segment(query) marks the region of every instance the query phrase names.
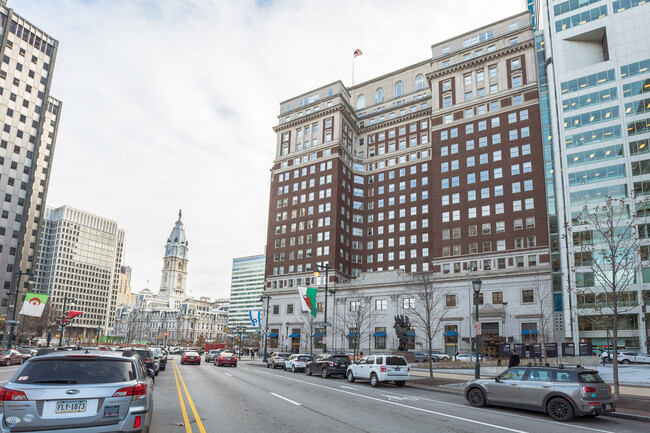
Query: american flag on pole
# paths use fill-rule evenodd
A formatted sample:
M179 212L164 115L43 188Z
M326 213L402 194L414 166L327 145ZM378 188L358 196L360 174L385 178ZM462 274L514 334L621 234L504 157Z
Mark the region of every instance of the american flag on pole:
M356 49L354 52L354 58L355 58L363 54L361 50L360 49Z

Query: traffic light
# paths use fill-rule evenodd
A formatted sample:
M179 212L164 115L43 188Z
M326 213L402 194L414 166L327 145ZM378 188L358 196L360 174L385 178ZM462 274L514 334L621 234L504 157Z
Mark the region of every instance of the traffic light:
M169 333L165 332L164 337L166 340L168 338L168 334Z
M189 343L189 339L186 339L186 344Z

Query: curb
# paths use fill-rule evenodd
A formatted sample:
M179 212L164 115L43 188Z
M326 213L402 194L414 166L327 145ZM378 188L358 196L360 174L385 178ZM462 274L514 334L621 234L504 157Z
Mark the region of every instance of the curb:
M406 387L416 388L418 389L425 390L433 392L438 392L447 394L463 396L465 391L459 391L451 389L447 389L443 388L427 386L419 386L413 383L416 381L407 381Z
M624 419L633 420L650 423L650 416L644 416L640 415L632 414L617 412L610 412L603 415L606 416Z

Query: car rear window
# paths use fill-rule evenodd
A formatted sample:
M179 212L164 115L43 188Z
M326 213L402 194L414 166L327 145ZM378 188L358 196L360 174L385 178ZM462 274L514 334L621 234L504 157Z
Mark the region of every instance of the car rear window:
M299 356L297 359L301 361L310 361L311 359L311 357L307 356Z
M389 356L387 357L386 358L386 365L407 365L407 362L405 358L396 356Z
M84 384L95 384L133 381L137 376L134 363L127 359L100 359L51 358L26 363L20 373L12 378L12 383L29 384L51 384L55 385Z
M184 356L199 356L198 352L190 351L186 352L185 352Z
M600 376L597 373L593 372L587 372L583 373L578 373L578 378L580 383L602 383L604 382Z
M349 363L350 361L349 357L345 356L334 356L332 360L334 362L338 362L338 363L342 362L346 362Z

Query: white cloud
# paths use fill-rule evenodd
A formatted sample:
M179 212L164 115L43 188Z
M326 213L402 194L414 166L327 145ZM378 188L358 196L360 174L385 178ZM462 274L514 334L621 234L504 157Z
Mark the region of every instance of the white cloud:
M274 156L276 139L272 127L277 124L280 102L339 79L351 85L352 51L358 47L365 53L355 61L356 84L428 58L432 44L522 11L521 0L412 1L360 0L297 1L293 0L150 1L80 0L9 0L9 7L60 41L51 94L63 101L63 113L55 152L47 204L55 206L66 204L115 220L127 233L124 263L133 267L133 289L158 288L164 244L181 207L190 246L188 287L194 296L228 296L232 257L264 253L269 195L269 172Z

